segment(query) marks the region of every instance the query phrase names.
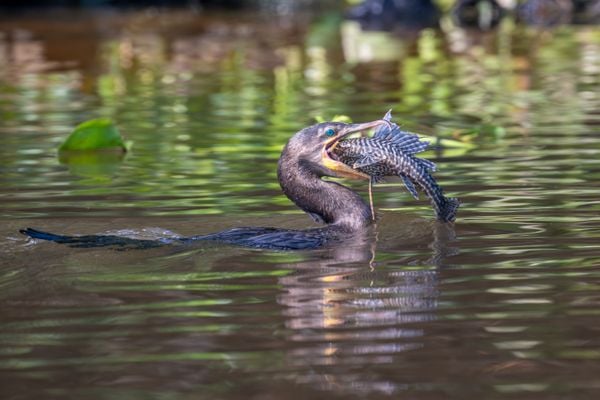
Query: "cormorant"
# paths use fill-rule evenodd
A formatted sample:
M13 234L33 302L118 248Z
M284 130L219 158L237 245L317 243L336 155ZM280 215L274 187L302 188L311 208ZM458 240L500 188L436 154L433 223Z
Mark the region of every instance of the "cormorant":
M368 176L331 157L329 151L342 139L354 133L368 130L389 122L383 119L361 124L348 124L336 122L326 122L313 125L299 131L288 141L281 154L278 165L278 178L282 189L286 196L316 221L327 224L326 227L301 230L296 230L262 227L245 227L229 229L218 233L173 239L143 240L111 235L66 236L44 232L29 228L19 231L23 234L35 238L66 244L72 247L97 247L114 246L118 248L150 248L172 243L188 243L198 241L215 241L249 247L288 250L317 248L328 242L350 237L363 232L371 225L373 220L370 208L360 196L350 189L336 182L322 180L327 176L369 180Z

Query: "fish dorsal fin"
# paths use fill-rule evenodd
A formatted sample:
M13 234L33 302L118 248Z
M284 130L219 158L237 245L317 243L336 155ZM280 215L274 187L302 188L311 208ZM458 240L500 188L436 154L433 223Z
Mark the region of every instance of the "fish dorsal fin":
M411 136L406 137L396 141L391 139L391 141L395 146L399 146L403 151L409 154L413 154L421 152L427 149L429 142L425 141L420 141L419 137L411 134Z
M378 127L373 136L376 139L389 141L395 146L399 147L404 152L410 154L418 153L423 151L428 147L429 142L421 140L418 135L401 130L399 126L391 121L391 110L389 110L382 119L388 121L392 124L383 124Z
M390 126L387 124L382 124L376 129L374 133L374 137L376 137L387 134L390 130ZM392 116L391 113L391 109L383 116L382 120L390 122L394 127L397 124L391 123Z

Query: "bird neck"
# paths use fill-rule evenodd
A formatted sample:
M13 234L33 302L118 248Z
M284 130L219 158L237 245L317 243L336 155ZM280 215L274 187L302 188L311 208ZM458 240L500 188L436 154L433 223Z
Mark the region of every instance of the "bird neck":
M284 151L278 165L278 179L283 191L288 198L304 211L318 217L325 223L339 227L349 231L356 231L363 230L372 223L372 218L370 208L358 194L346 187L335 182L325 181L306 164L294 158L287 156Z

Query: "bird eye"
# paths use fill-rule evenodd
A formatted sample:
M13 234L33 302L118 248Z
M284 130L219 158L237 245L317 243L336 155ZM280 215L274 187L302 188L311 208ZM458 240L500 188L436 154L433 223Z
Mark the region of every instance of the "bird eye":
M335 133L334 129L330 128L326 130L325 133L326 136L331 137L335 135Z

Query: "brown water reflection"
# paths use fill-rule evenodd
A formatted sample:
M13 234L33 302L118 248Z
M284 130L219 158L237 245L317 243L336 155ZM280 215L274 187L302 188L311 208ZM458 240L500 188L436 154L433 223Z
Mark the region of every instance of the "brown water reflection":
M55 264L36 260L40 253L32 254L31 263L45 266L28 277L28 288L11 289L11 284L23 281L24 277L3 281L13 295L4 298L3 304L15 310L28 310L25 314L4 309L6 322L0 336L13 350L5 354L0 365L6 376L20 377L36 386L50 378L59 392L88 396L105 386L120 388L144 386L145 390L196 390L198 385L214 379L227 379L227 369L244 371L241 384L230 395L258 384L256 374L271 374L275 379L273 390L279 390L277 381L290 381L340 393L394 393L401 389L394 380L373 381L346 371L349 367L395 363L398 353L423 348L423 328L413 325L433 321L438 301L437 274L448 254L455 254L453 229L434 223L425 228L422 220L402 219L405 228L396 232L400 237L413 237L405 245L411 248L425 247L422 256L410 256L406 262L411 265L389 268L386 261L379 266L375 236L371 236L340 247L305 253L267 253L230 248L225 255L213 246L186 250L173 248L125 253L90 250L67 254L59 246L43 246L44 259L51 253L58 258ZM69 380L74 374L91 377L94 390L70 386ZM17 254L12 271L32 272L27 266L17 267L23 257ZM43 293L36 294L38 283L44 286ZM137 221L120 221L134 227ZM47 349L57 349L50 357Z
M0 393L3 398L361 398L592 398L598 389L600 274L599 130L600 45L597 26L562 26L549 31L526 28L506 18L495 31L483 34L450 26L400 36L364 31L335 15L280 17L251 14L222 15L150 11L0 15L0 251ZM470 142L468 147L439 149L425 155L439 165L437 176L448 193L463 200L457 224L451 230L433 223L429 204L412 200L394 180L378 186L375 194L380 216L375 230L342 246L307 252L270 252L201 244L122 252L109 249L72 249L47 243L29 243L16 232L25 226L72 234L117 233L147 238L208 233L235 226L310 227L312 222L282 196L275 176L276 159L288 136L320 115L348 114L358 121L379 117L390 107L404 128ZM122 161L104 161L82 171L60 162L54 149L79 121L99 116L112 117L134 148Z
M372 364L379 365L396 363L396 354L424 348L422 328L414 328L415 324L433 321L438 302L437 275L454 235L452 227L434 224L431 232L426 232L413 243L427 243L433 234L433 241L429 245L433 252L432 259L411 261L425 265L394 270L381 269L373 263L376 258L376 241L368 242L361 246L331 250L326 261L297 263L289 266L296 272L280 279L284 293L278 297L278 302L288 308L282 312L287 318L285 326L292 331L287 339L298 344L288 354L287 363L297 368L307 368L312 372L297 375L294 379L299 383L315 385L320 388L348 394L365 393L377 393L392 394L402 390L396 380L375 379L371 376L347 372L345 368L357 366L365 368ZM320 373L315 373L314 368L328 368ZM342 366L342 372L337 370L335 366Z

